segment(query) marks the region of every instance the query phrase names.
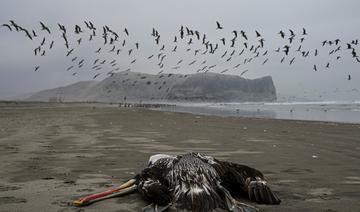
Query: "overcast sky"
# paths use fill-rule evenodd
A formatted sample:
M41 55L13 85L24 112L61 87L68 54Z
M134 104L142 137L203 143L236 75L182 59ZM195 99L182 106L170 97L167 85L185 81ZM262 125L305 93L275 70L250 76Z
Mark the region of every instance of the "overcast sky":
M0 27L0 98L22 94L74 83L78 81L91 80L95 74L100 73L98 80L104 79L113 67L109 64L99 71L91 70L93 61L97 58L111 60L115 59L120 72L130 67L132 71L156 74L159 70L156 60L146 60L149 55L158 53L161 46L157 46L151 34L153 26L161 34L161 44L165 44L167 55L164 72L183 73L194 73L202 67L200 62L206 60L208 65L218 64L212 71L217 73L229 68L228 74L238 75L245 70L249 70L243 77L254 78L271 75L275 83L278 93L312 97L322 95L334 99L346 98L360 100L360 65L351 56L351 51L346 50L346 43L360 38L360 1L356 0L261 0L225 0L221 1L207 0L184 0L180 1L162 0L130 0L126 1L112 0L1 0L0 15L0 25L13 20L21 26L28 29L34 29L39 36L32 41L19 32L11 32L4 27ZM231 30L245 30L249 37L250 42L256 43L255 30L259 31L265 39L265 46L261 53L268 51L268 55L256 59L250 64L242 65L237 69L232 69L236 65L243 62L244 58L234 56L229 63L219 57L226 51L233 51L230 47L220 47L216 54L196 57L198 61L192 66L187 65L195 59L193 50L204 47L194 43L190 52L186 52L188 38L178 45L177 53L170 53L175 45L172 41L182 25L206 34L209 40L220 44L220 39L224 37L228 43L232 37ZM102 46L101 29L105 24L119 34L121 42L116 44L117 49L121 47L121 54L117 56L108 52L113 46ZM293 29L297 35L289 57L281 64L282 55L276 54L274 50L287 44L277 33L281 30L289 34L288 29ZM76 23L85 29L84 20L91 20L97 29L96 41L88 42L90 31L77 36L73 31ZM47 37L45 47L54 39L54 48L43 57L34 55L33 50L40 44L43 37ZM75 53L68 57L57 23L65 25L68 30L68 38ZM299 40L304 26L308 32L302 48L310 51L310 57L305 59L294 52L300 44ZM335 46L323 48L321 42L325 40L332 40L341 39L342 51L332 56L328 54ZM71 58L85 59L85 65L80 69L76 67L70 71L65 70L72 65ZM39 21L43 21L52 31L51 36L40 30ZM242 41L239 37L235 48L238 54L243 48ZM140 45L139 50L135 50L130 57L126 54L129 49L135 49L136 41ZM180 69L172 69L180 59L184 61ZM216 21L220 22L225 29L216 30ZM314 58L313 53L314 48L319 49L319 56ZM83 36L83 44L77 45L75 41ZM123 31L126 26L131 36L126 37ZM94 54L99 47L103 47L102 54ZM313 71L313 64L317 64L318 72ZM123 39L126 39L126 46L120 47ZM289 62L296 55L294 63L290 67ZM34 67L40 65L40 70L34 73ZM261 64L268 57L269 61L265 65ZM137 59L135 64L129 65L133 59ZM324 68L330 61L330 69ZM341 60L336 60L336 56L341 56ZM348 80L349 73L353 79Z

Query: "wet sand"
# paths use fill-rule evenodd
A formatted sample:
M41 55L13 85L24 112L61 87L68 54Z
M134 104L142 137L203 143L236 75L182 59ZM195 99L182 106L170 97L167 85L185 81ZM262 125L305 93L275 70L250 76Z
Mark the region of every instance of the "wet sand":
M147 204L136 194L107 200L82 208L72 207L71 202L79 197L96 192L102 191L126 181L144 167L150 155L158 153L178 154L193 151L206 153L218 158L249 165L262 171L267 176L269 184L282 200L281 206L255 205L262 211L360 211L360 125L317 122L293 121L221 117L153 111L131 108L119 108L115 106L75 104L58 105L54 104L26 104L0 103L0 211L139 211Z

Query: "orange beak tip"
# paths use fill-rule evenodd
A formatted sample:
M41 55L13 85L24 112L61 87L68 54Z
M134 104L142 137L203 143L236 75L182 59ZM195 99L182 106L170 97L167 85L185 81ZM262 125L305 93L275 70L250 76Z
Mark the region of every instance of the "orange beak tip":
M73 201L73 205L79 207L86 206L88 202L84 202L84 201L80 199L81 200L77 200Z

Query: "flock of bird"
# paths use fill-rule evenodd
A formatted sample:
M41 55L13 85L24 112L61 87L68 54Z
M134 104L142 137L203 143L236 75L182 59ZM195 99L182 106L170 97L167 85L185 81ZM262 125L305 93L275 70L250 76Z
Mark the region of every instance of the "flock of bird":
M27 29L10 19L9 23L3 23L1 27L13 32L23 33L29 39L37 43L33 51L34 56L44 57L56 46L65 48L65 55L72 64L64 69L75 75L82 69L90 69L95 71L93 79L97 78L105 70L107 75L113 76L117 72L131 70L132 65L141 59L158 64L158 75L165 71L181 69L185 66L192 66L194 71L198 73L214 72L225 73L231 70L239 70L238 74L242 76L250 70L241 69L244 65L256 62L265 65L272 59L271 54L277 54L281 59L277 62L291 65L301 58L317 57L322 53L330 59L324 65L312 64L312 70L329 69L332 65L331 59L339 62L342 58L342 51L347 51L356 63L360 63L356 48L359 43L358 39L345 42L340 39L322 41L318 48L308 49L303 46L309 36L305 27L298 33L291 29L278 31L277 37L283 42L275 49L268 49L266 40L259 31L250 32L231 30L231 37L223 37L217 40L208 39L207 34L182 25L172 39L171 46L165 44L164 40L159 31L154 28L150 34L154 41L155 49L154 53L143 58L136 58L136 52L141 50L140 42L129 42L131 35L128 29L124 28L120 34L106 25L98 28L90 21L84 21L84 25L76 25L70 29L59 23L54 29L40 21L38 29ZM101 39L103 43L92 52L97 56L95 60L89 61L76 54L77 47L81 45L86 41L92 42L96 39ZM173 65L167 59L175 54L180 49L193 58L188 62L183 58L179 58ZM127 68L122 70L119 63L119 57L129 57L129 63ZM226 32L221 23L217 21L213 28L220 33ZM62 43L55 43L55 31L60 32ZM113 59L109 60L109 56L104 57L104 53L113 55ZM36 64L34 71L40 71L40 66ZM208 56L217 57L216 62ZM346 79L350 80L352 75L348 74ZM224 69L218 69L225 66L229 67ZM75 40L70 36L76 36ZM95 46L100 44L96 41ZM106 70L106 66L111 68ZM88 68L83 66L87 64Z

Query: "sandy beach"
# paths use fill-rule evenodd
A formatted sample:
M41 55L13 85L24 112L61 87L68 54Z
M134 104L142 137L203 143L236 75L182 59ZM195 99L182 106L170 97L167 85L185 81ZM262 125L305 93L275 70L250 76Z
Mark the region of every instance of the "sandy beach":
M79 197L108 189L128 180L144 167L150 155L158 153L178 154L193 151L206 153L215 157L251 166L262 171L267 178L270 186L282 200L282 204L274 206L256 205L261 211L360 211L360 125L334 123L222 117L154 111L137 108L120 108L114 105L87 104L0 103L0 211L107 211L139 211L147 204L136 194L110 199L82 208L73 207L71 202Z

